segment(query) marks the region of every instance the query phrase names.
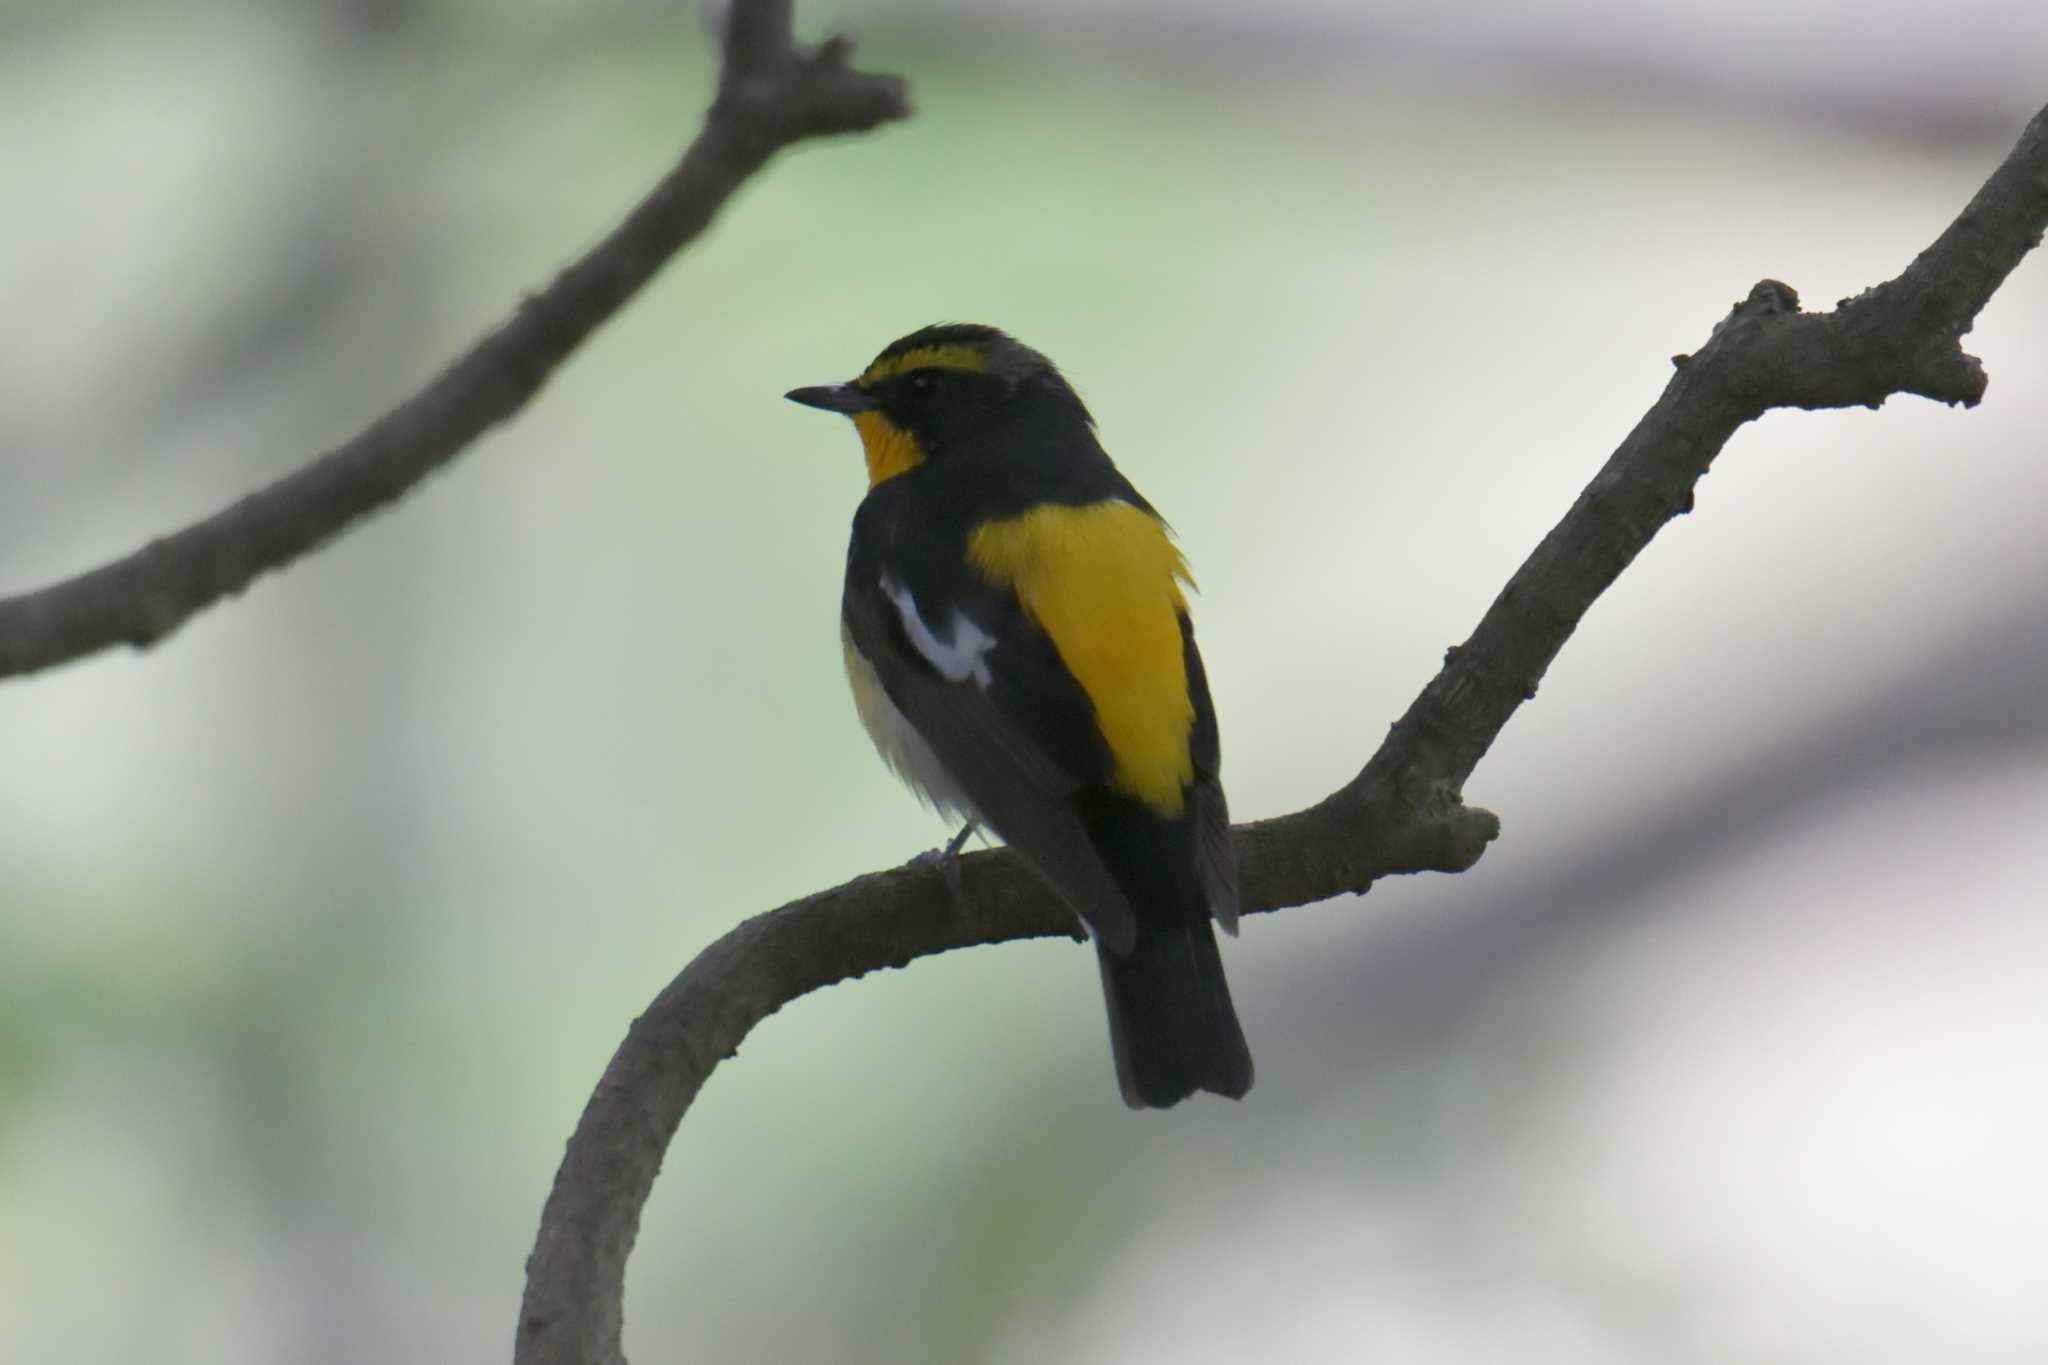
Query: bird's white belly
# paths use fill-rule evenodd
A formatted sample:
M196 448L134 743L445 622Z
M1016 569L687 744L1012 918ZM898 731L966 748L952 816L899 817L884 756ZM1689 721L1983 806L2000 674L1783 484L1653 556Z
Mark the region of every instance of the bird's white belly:
M842 631L846 671L859 717L886 764L907 784L943 816L979 821L978 813L923 738L890 699L872 665Z

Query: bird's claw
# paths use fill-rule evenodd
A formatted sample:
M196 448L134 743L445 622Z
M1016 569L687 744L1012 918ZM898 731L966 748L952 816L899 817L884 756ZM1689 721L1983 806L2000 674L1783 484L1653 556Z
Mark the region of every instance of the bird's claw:
M941 848L929 850L917 855L912 861L916 865L937 867L956 913L964 915L966 910L962 886L961 852L968 839L977 832L977 825L970 820Z

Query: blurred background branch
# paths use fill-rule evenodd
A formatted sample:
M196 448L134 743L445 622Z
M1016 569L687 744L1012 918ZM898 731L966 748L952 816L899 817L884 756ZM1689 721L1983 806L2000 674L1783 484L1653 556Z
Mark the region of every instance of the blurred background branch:
M1665 392L1504 588L1471 637L1456 649L1354 780L1311 809L1237 829L1244 910L1250 914L1321 901L1395 873L1466 870L1499 830L1492 814L1462 805L1464 783L1591 607L1666 523L1694 506L1694 489L1734 431L1775 407L1875 407L1897 392L1973 406L1984 393L1984 371L1958 344L1984 305L2048 227L2048 107L1946 231L1900 275L1823 314L1802 314L1796 292L1774 279L1759 282L1694 354L1677 356ZM748 920L703 951L634 1022L584 1110L549 1194L529 1268L515 1358L522 1365L620 1363L625 1272L642 1211L675 1130L706 1079L760 1021L807 992L955 948L1075 932L1072 916L1005 850L964 858L958 904L928 865L876 873Z
M317 547L358 519L398 499L491 428L517 413L571 354L705 227L728 198L778 150L806 138L868 130L909 113L902 81L850 70L848 41L836 36L808 53L792 47L790 0L737 0L726 26L726 55L716 100L680 162L602 241L424 387L347 442L198 523L153 541L129 556L37 591L0 600L0 678L41 670L122 643L141 648L163 639L196 613Z
M1347 782L1551 525L1740 283L1775 275L1828 302L1885 277L1953 220L2039 104L2048 39L2038 0L1960 0L1871 20L1858 0L1572 0L1517 12L1474 1L832 0L868 65L916 75L919 118L859 148L801 147L728 201L685 269L665 270L468 462L147 653L113 648L0 688L0 1359L255 1365L502 1356L562 1126L619 1045L621 1002L648 1001L747 907L781 905L932 844L939 831L895 786L848 715L832 614L861 466L778 395L935 318L995 320L1069 366L1119 462L1160 499L1201 574L1201 622L1240 819L1296 810ZM627 1276L636 1357L676 1343L694 1358L1170 1365L1752 1360L1818 1365L2048 1359L2048 1202L2034 1197L2048 1131L2048 843L2047 540L2048 270L2015 271L1969 336L1999 382L1967 419L1931 403L1761 419L1585 619L1486 757L1480 798L1511 820L1472 870L1249 921L1229 966L1261 1065L1257 1101L1133 1118L1107 1084L1096 983L1057 937L940 959L779 1012L693 1103L642 1217ZM0 7L0 301L0 583L52 584L230 504L409 394L667 172L719 89L720 56L662 0L17 1Z

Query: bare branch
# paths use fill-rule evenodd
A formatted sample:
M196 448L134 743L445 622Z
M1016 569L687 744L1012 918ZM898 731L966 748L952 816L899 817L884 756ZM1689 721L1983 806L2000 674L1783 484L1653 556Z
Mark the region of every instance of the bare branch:
M1691 508L1693 487L1737 428L1773 407L1874 406L1896 392L1973 405L1985 389L1982 368L1958 344L1980 309L2048 226L2048 110L2043 110L1967 209L1901 276L1823 314L1802 314L1791 288L1760 282L1692 357L1676 357L1672 382L1398 722L1358 776L1310 810L1236 829L1244 909L1250 913L1317 901L1394 873L1469 868L1498 829L1493 815L1462 804L1463 784L1593 603L1668 520ZM699 955L632 1025L585 1110L554 1182L531 1261L516 1358L523 1365L621 1362L622 1284L640 1213L673 1133L713 1067L733 1052L751 1028L786 1003L821 987L952 948L1074 932L1072 917L1005 851L963 860L964 916L955 910L938 873L919 867L876 873L746 921Z
M1398 778L1409 788L1458 790L1517 707L1528 698L1589 607L1670 519L1691 509L1694 487L1735 429L1773 408L1875 407L1897 392L1973 407L1987 383L1980 363L1959 347L1979 311L2048 226L2048 109L2031 120L2016 146L1952 225L1898 277L1820 314L1801 314L1796 293L1776 280L1759 282L1694 355L1674 357L1675 373L1663 394L1501 592L1469 640L1453 652L1351 788Z
M398 499L533 397L556 368L702 230L734 191L779 149L809 137L868 130L908 114L907 90L899 79L852 71L847 41L834 38L810 52L791 48L789 0L737 0L730 20L719 92L700 132L676 166L607 237L435 378L352 439L210 517L155 541L119 560L41 590L0 600L0 678L48 668L121 643L147 648L265 572L285 566L368 514Z

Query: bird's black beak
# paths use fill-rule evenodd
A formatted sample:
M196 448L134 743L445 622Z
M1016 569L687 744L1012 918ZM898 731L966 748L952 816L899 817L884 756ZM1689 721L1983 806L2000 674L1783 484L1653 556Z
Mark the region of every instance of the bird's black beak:
M798 388L787 392L786 398L799 404L827 411L850 415L872 409L875 405L872 399L852 383Z

